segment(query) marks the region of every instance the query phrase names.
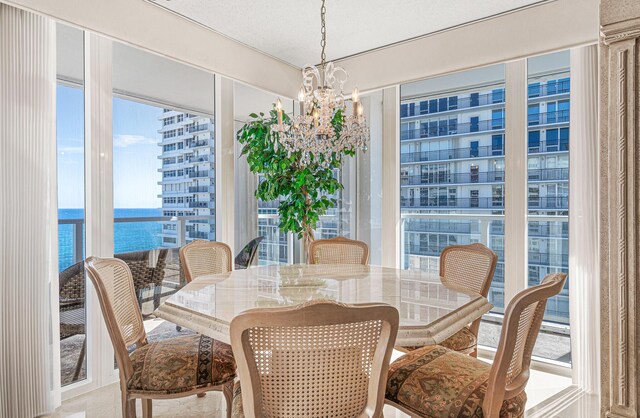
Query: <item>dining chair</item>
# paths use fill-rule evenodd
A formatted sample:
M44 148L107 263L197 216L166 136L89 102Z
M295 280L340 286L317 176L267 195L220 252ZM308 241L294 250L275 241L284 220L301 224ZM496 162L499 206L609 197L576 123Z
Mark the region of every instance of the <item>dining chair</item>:
M236 366L230 346L203 335L198 334L168 339L152 343L148 343L140 309L137 303L131 272L127 264L120 259L89 257L84 263L97 293L99 302L114 349L117 364L119 369L123 418L136 418L135 400L139 398L142 402L143 418L152 417L152 399L169 399L182 397L214 390L222 391L227 402L227 417L231 417L232 393ZM130 354L128 349L134 346L135 350Z
M312 241L309 247L309 264L358 264L367 265L369 260L369 249L367 244L361 241L353 240L343 237L334 237L336 238L316 240Z
M257 309L248 310L234 318L230 325L231 342L240 380L234 387L233 418L252 417L380 417L384 403L384 389L388 367L399 324L399 313L394 307L380 303L348 305L326 300L316 300L295 307Z
M441 280L446 286L476 293L486 298L495 272L498 259L497 255L490 249L481 243L466 245L457 245L446 247L440 255L440 274ZM477 318L474 322L460 330L440 344L444 347L476 357L478 334L481 318Z
M406 354L391 364L388 376L386 395L387 403L414 417L437 418L443 417L454 418L523 418L527 398L525 390L528 379L532 352L543 318L547 299L558 294L562 289L567 277L563 272L547 275L542 283L518 293L509 304L505 312L504 323L496 353L492 366L486 363L467 355L439 346L426 346Z
M258 248L260 243L264 240L264 236L260 236L255 238L248 242L236 256L234 260L234 266L236 270L245 269L256 263L258 254Z
M185 276L187 284L197 277L204 275L222 273L232 271L233 256L230 247L226 244L221 242L201 240L196 240L180 248L179 253L180 260Z

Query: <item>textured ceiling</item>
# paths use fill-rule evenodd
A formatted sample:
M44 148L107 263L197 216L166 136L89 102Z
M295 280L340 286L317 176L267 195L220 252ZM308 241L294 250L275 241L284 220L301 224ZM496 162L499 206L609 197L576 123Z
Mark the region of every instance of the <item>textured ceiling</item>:
M540 0L404 0L400 1L378 0L327 0L327 59L333 60L348 56L507 12L533 4L545 2ZM147 0L240 42L298 67L308 64L317 64L320 60L320 0L167 0ZM455 54L455 44L452 49Z

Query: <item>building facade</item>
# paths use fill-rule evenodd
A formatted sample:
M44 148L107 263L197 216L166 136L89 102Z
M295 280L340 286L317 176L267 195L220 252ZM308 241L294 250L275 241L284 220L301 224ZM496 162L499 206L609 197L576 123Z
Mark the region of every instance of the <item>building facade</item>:
M164 222L162 228L162 246L173 247L183 245L196 239L215 240L215 157L214 126L212 118L164 108L159 119L162 125L158 131L161 136L160 142L162 166L159 170L162 176L160 183L162 187L162 216L188 217L182 222ZM180 230L184 224L184 235Z
M437 271L440 252L447 246L482 242L498 254L499 260L489 296L498 314L504 310L504 222L505 142L510 139L505 137L505 90L503 78L497 77L493 81L454 83L442 83L450 87L445 90L412 91L401 100L401 208L403 220L403 268ZM538 284L547 273L568 270L568 162L569 118L569 74L568 68L529 75L528 98L528 131L529 285ZM569 324L568 288L548 303L546 320Z

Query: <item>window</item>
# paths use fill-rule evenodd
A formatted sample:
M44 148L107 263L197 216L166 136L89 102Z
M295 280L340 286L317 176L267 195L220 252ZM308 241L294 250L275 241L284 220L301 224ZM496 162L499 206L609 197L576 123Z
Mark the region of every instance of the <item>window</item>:
M421 127L429 134L416 142L416 148L401 147L401 188L400 193L403 239L402 268L437 271L440 252L448 245L481 242L491 247L499 256L499 264L489 297L495 307L491 317L499 323L499 314L504 310L504 226L504 201L503 197L504 167L504 136L492 130L504 128L504 82L504 68L502 64L481 71L471 70L461 75L437 77L407 85L406 89L412 93L412 97L403 98L405 86L401 86L401 105L415 99L416 91L423 96L419 99L430 104L429 114L444 109L444 102L438 95L445 87L451 90L446 109L451 113L445 125L444 120L424 120ZM487 334L497 341L500 326L493 326ZM416 150L420 150L420 159L414 159ZM449 161L454 158L462 158L467 161ZM444 135L443 141L432 138ZM465 215L463 219L449 215ZM428 155L429 165L424 162Z
M548 274L554 272L568 272L568 166L569 113L570 103L568 99L542 102L541 106L546 106L544 113L540 113L540 103L529 104L528 208L528 228L529 232L528 253L528 286L537 285ZM535 355L567 363L571 361L570 341L566 328L570 323L568 305L570 277L565 287L559 295L549 300L544 316L546 335L551 335L553 339L552 344L549 338L538 338L533 354ZM529 98L552 95L565 94L569 91L569 51L528 59L528 68ZM533 126L539 124L553 124L550 129L541 130ZM538 95L531 95L532 91L537 91ZM547 91L541 90L540 86L544 86Z
M65 386L87 378L87 358L83 349L86 345L87 333L92 332L87 327L85 311L85 294L76 293L80 287L79 280L88 280L78 273L83 271L85 227L84 158L85 151L84 122L84 78L83 35L81 31L58 23L57 28L57 56L56 123L58 194L58 256L59 282L61 299L59 316L60 324L60 351L61 385Z
M213 111L215 79L210 74L122 44L113 42L113 85L114 91L112 119L113 147L114 254L129 263L144 261L149 267L156 269L154 282L142 276L138 269L132 268L138 301L144 316L152 313L162 301L177 291L182 282L177 248L197 239L215 240L214 146ZM177 121L199 127L192 131L176 126ZM161 283L155 282L158 276L162 277ZM162 324L156 331L162 333ZM191 145L185 148L184 141ZM152 339L155 330L149 333Z

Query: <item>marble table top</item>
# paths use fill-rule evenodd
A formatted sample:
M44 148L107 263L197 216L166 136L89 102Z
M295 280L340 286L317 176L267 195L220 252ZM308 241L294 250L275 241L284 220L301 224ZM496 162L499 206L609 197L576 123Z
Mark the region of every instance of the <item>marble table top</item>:
M350 265L313 265L298 264L265 266L219 274L200 276L166 300L155 312L157 316L229 344L229 324L234 317L247 309L289 306L300 304L313 299L330 299L348 303L384 302L397 308L400 314L400 327L396 344L404 346L436 344L447 338L491 309L492 305L483 297L468 291L444 286L437 274L372 266Z

